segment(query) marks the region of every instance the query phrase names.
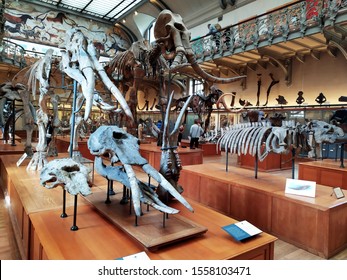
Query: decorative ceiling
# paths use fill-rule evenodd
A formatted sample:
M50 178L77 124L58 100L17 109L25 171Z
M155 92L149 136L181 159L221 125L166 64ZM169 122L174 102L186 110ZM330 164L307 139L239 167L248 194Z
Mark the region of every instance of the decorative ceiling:
M147 2L147 0L35 0L30 2L39 4L43 5L47 7L51 7L60 10L67 10L71 12L78 13L82 14L82 16L87 16L96 18L112 22L115 22L125 14L137 7Z

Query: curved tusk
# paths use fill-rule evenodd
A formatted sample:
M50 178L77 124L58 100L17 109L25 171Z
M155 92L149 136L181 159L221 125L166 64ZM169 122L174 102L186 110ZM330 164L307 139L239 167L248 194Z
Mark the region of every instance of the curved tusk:
M204 71L197 62L194 55L192 54L187 54L186 56L188 61L191 65L194 71L201 77L207 81L213 83L224 83L222 84L235 82L237 81L243 79L247 77L246 75L228 78L222 78L213 76Z
M142 169L153 178L165 189L180 202L188 209L192 212L194 212L193 208L191 206L177 191L165 178L162 174L161 174L149 164L146 164L142 166Z
M232 93L225 93L221 95L218 99L216 103L217 108L219 109L219 105L222 104L224 108L228 111L232 113L238 113L242 111L245 107L246 106L242 106L240 109L236 109L234 110L229 108L226 104L225 99L224 101L225 96L232 96L232 97L236 95Z
M140 201L141 197L138 184L135 173L131 166L132 165L126 164L122 165L124 166L125 171L128 176L130 184L131 193L134 209L136 216L141 216L141 214L142 214Z

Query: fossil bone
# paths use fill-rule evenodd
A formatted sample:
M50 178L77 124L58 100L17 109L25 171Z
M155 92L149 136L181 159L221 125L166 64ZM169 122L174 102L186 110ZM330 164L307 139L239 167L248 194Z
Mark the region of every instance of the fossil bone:
M119 173L121 171L123 172L120 179L115 176L111 177L121 182L128 180L128 184L124 185L130 188L132 193L134 209L137 216L141 215L140 201L153 205L157 198L147 195L145 200L143 193L145 190L142 184L139 184L132 167L134 165L140 166L143 170L155 180L174 197L179 201L187 208L191 211L193 211L192 207L189 204L176 190L168 181L165 177L152 167L139 153L139 148L138 139L117 126L101 126L91 135L88 141L88 147L91 154L100 157L107 154L112 164L118 162L123 165L124 169L121 169L117 167L108 167L108 170L99 158L96 162L95 160L96 168L102 176L106 177L111 176L111 172ZM172 213L172 208L167 208L165 212Z

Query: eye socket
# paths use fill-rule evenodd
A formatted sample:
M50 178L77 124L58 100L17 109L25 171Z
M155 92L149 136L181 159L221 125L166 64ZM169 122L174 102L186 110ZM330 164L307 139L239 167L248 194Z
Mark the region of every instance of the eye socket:
M113 132L113 138L118 139L116 140L125 139L127 138L126 134L119 132Z
M80 169L78 165L71 165L73 166L68 166L62 167L62 171L63 170L70 173L70 172L79 171L80 171Z

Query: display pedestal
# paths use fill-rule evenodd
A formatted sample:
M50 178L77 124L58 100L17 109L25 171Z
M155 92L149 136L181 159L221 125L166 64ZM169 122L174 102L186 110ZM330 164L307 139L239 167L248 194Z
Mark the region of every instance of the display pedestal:
M328 159L323 160L315 161L300 163L299 162L298 179L305 180L314 181L318 184L320 184L332 187L339 187L343 189L347 190L347 168L341 168L340 166L341 162Z
M135 215L133 209L131 215L129 210L132 205L124 205L120 203L121 197L113 195L111 204L105 204L105 193L97 192L84 198L88 201L109 221L134 239L141 243L145 247L150 250L154 251L163 246L203 234L207 231L207 228L176 214L165 216L167 215L150 207L148 212L144 204L142 208L144 215L137 218L137 227L135 224Z
M325 258L329 258L347 248L347 197L336 199L333 193L332 187L324 186L317 184L316 189L316 197L307 197L285 193L286 178L272 175L271 172L260 172L256 180L252 170L231 166L229 172L225 172L225 165L221 163L208 163L203 165L185 166L181 171L179 184L183 186L185 197L199 202L228 216L241 220L247 220L262 230L271 233L289 243Z
M67 137L57 136L55 139L56 144L58 153L67 153L70 145L70 137ZM90 151L89 151L87 143L88 139L78 140L78 149L84 158L94 161L95 156L91 155Z
M39 171L26 171L26 164L16 168L16 158L7 155L0 157L0 185L9 196L11 203L9 210L17 241L23 259L44 260L112 260L140 252L145 250L151 260L215 260L238 259L246 260L255 259L273 259L275 237L264 232L255 238L245 242L235 242L221 227L238 221L188 199L195 212L191 212L175 199L168 205L179 210L182 223L192 227L198 224L207 229L207 233L170 244L160 247L155 252L148 249L111 222L83 197L78 196L78 231L70 231L73 217L73 202L74 196L67 195L66 208L67 218L61 218L62 199L62 188L49 189L39 186ZM95 173L94 184L92 188L93 196L100 192L101 197L106 197L107 181L101 176ZM143 227L147 227L146 231L151 239L151 227L145 224L145 216L158 211L152 209L150 213L144 212L144 217L140 217L138 223L138 231ZM170 230L171 224L171 215L165 226L162 231ZM122 188L119 183L115 183L113 188L121 194ZM130 216L130 226L134 228L134 216ZM162 225L162 216L155 222ZM125 209L129 209L129 205L125 205ZM98 203L103 204L104 200Z
M258 170L261 171L275 171L284 169L288 169L292 168L292 163L291 159L292 157L291 153L286 154L282 154L272 153L270 152L263 161L258 161ZM248 154L245 155L241 154L238 158L238 163L241 167L245 168L254 169L255 167L255 159L252 155Z
M158 170L160 169L160 162L162 153L161 148L162 147L157 146L155 142L150 144L140 144L140 152L141 156L145 158L151 166ZM181 161L182 166L189 165L202 164L203 162L203 151L200 149L194 149L184 148L178 147L177 150L178 153Z

